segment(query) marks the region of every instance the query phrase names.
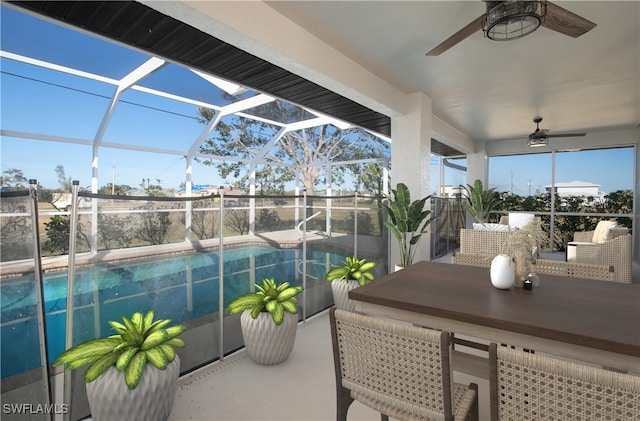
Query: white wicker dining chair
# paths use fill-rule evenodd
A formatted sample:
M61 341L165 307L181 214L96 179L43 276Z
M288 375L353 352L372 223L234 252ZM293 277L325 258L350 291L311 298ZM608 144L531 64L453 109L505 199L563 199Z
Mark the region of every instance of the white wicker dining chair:
M571 361L566 361L543 355L528 353L491 343L489 350L490 372L490 409L492 421L507 420L532 421L536 420L580 421L603 420L616 420L623 421L640 419L640 376L620 373Z
M478 393L476 384L463 385L452 381L451 346L448 333L418 327L389 320L375 318L334 308L330 309L330 318L336 379L337 401L337 421L346 421L349 406L355 400L379 412L383 421L392 417L399 420L478 420Z

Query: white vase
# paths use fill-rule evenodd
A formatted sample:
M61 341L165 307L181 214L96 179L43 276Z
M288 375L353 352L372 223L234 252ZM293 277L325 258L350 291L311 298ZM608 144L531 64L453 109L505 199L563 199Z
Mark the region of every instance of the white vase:
M503 254L499 254L493 258L490 269L490 276L493 286L500 289L509 289L514 285L515 275L515 263L510 256Z
M356 305L355 301L348 298L348 292L360 286L356 280L350 280L346 282L342 280L335 280L331 282L332 292L335 306L339 309L352 312L356 312Z
M124 372L119 372L113 366L94 381L86 384L86 390L91 412L91 419L97 421L130 420L162 421L167 420L172 410L180 368L180 361L177 354L174 361L167 365L166 370L161 370L147 363L139 383L134 390L129 389L124 380Z
M262 365L271 365L278 364L286 360L292 351L294 346L297 329L297 315L285 312L283 321L280 325L276 325L270 313L266 312L261 312L257 318L253 319L249 310L245 310L241 316L241 328L246 350L250 358L255 362Z

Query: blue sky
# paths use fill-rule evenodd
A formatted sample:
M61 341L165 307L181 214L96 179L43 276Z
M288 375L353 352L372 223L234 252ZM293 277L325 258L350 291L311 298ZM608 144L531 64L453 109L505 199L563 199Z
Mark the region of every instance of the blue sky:
M14 130L90 140L94 138L114 90L111 84L47 70L3 58L0 62L1 74L0 122L2 130ZM146 55L42 21L2 6L0 16L1 45L3 50L22 54L26 51L36 58L119 79L148 59ZM102 141L184 151L197 138L204 126L195 120L197 107L130 90L123 94ZM63 164L67 176L80 181L81 186L90 186L92 150L89 146L6 137L0 139L2 172L14 168L22 170L26 178L35 178L46 188L58 188L55 166ZM111 182L138 187L144 178L167 188L177 188L185 179L186 162L182 156L100 148L98 185L103 186ZM584 181L600 184L603 192L633 188L633 149L620 149L557 154L556 182ZM523 195L541 190L551 182L551 154L541 154L530 156L490 158L489 184L501 191L510 191L512 180L514 193ZM153 74L142 83L151 88L162 87L172 93L225 105L219 91L186 69L171 65ZM194 163L193 182L197 184L227 184L213 168ZM465 183L464 175L454 171L447 174L445 183L453 185Z

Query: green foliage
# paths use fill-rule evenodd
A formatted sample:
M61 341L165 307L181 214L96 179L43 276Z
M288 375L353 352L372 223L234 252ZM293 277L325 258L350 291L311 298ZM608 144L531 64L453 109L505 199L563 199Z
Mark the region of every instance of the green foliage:
M129 318L122 316L123 323L109 321L110 325L117 333L107 338L96 339L79 344L65 351L54 361L53 366L65 365L66 369L72 370L89 364L83 380L88 383L94 381L111 367L115 366L117 370L124 373L124 380L129 389L135 389L139 382L148 363L152 364L159 369L164 370L175 358L174 346L181 348L185 346L184 340L177 338L186 328L182 325L168 326L172 320L164 319L153 320L154 314L151 310L144 315L138 311Z
M597 199L578 196L561 197L556 193L554 197L555 207L553 241L553 247L557 250L565 250L567 243L573 239L573 233L579 231L592 231L599 221L607 218L600 216L589 216L590 213L629 213L629 218L621 217L616 218L619 225L627 227L631 233L633 201L633 192L629 190L617 190L606 195L602 201ZM501 192L499 205L496 210L505 211L551 212L551 197L547 194L541 194L526 197L510 194L506 192ZM550 216L542 215L543 231L549 233ZM564 213L571 213L586 214L581 216L567 215Z
M261 209L258 215L256 223L256 230L267 231L277 230L281 228L282 222L277 211L275 210Z
M132 217L128 216L102 214L98 214L98 233L103 245L106 249L125 248L131 244L133 238L130 227L132 222Z
M289 282L285 282L277 285L273 278L264 278L261 285L255 284L257 292L249 293L238 297L229 303L228 310L230 314L235 314L247 310L251 311L251 315L255 320L261 312L266 312L270 313L276 326L282 324L285 311L296 315L298 311L297 304L298 302L296 296L304 290L302 286L291 287Z
M68 215L53 215L49 222L44 222L47 238L42 247L44 251L54 254L58 253L63 254L67 254L69 249L70 223L70 219Z
M350 280L356 280L360 286L365 285L366 282L374 280L374 276L370 271L376 266L376 262L366 262L366 259L358 259L355 257L346 257L343 266L335 267L328 272L326 277L327 281L340 280L347 282Z
M132 190L131 186L127 185L120 185L116 184L112 186L112 183L107 183L107 184L99 188L98 193L103 194L111 195L112 193L115 195L126 195L126 191Z
M488 222L488 217L491 211L495 209L499 202L498 196L495 192L495 188L485 190L481 180L475 179L474 185L460 186L466 191L466 203L463 204L464 207L470 214L476 223L484 223Z
M411 201L410 193L408 187L403 183L398 183L396 189L392 189L393 198L387 198L387 203L382 202L382 205L387 211L391 220L383 222L398 241L400 246L401 260L401 265L406 268L412 263L415 255L416 247L422 236L428 229L430 224L441 215L431 215L431 210L424 210L424 206L431 196L427 196L419 200Z
M163 197L167 195L163 191L161 184L161 180L156 178L156 184L151 184L150 178L143 178L141 184L140 183L141 188L145 191L146 195L154 197Z

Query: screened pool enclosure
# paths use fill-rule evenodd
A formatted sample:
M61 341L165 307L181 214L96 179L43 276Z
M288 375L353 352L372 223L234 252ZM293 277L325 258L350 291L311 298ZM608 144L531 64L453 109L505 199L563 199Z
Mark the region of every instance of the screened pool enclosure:
M379 262L377 276L386 273L387 243L378 202L388 188L390 138L181 65L20 12L3 4L1 29L3 186L2 193L2 403L70 403L69 407L53 407L75 419L89 415L80 373L65 374L64 397L53 393L55 378L63 374L48 365L64 348L84 340L113 334L106 322L137 311L154 310L157 316L187 325L187 347L180 352L183 373L223 357L242 346L238 316L229 316L224 309L229 300L252 289L252 285L266 276L304 286L299 315L300 321L332 305L331 290L323 275L350 254ZM34 417L49 418L45 412Z

